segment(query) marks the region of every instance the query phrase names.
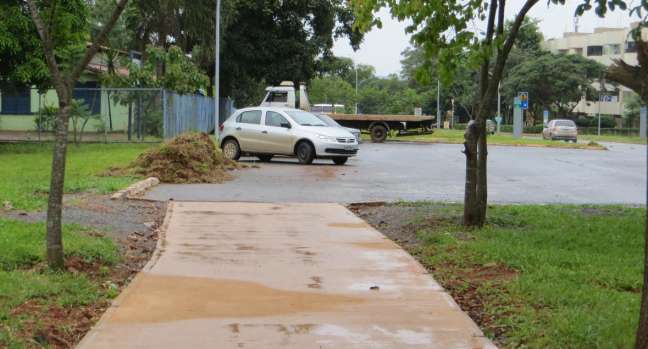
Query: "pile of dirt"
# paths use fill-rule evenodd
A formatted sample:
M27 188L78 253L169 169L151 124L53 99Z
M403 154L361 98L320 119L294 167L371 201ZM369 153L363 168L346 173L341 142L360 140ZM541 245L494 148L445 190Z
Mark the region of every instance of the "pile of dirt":
M153 149L147 151L139 156L132 165L135 173L149 177L156 177L165 183L219 183L232 178L229 171L239 168L238 164L234 161L226 159L216 147L210 136L205 133L188 133L176 137Z

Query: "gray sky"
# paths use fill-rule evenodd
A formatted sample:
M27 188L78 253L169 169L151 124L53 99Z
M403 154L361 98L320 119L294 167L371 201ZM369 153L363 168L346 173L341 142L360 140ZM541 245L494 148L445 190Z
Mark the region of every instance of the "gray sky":
M379 14L383 22L383 29L374 29L365 36L365 39L357 53L353 51L345 38L336 41L333 49L334 55L349 57L360 63L373 65L376 69L377 75L385 76L391 73L400 73L400 67L401 52L410 45L409 36L405 34L406 23L401 23L391 17L388 11L383 9ZM579 1L567 0L564 6L552 4L548 6L546 1L541 1L530 11L529 16L542 20L538 25L546 38L561 37L564 31L573 31L574 27L573 20L573 13ZM579 32L591 32L593 28L601 26L614 27L626 27L637 19L628 17L628 13L617 11L609 14L603 19L598 17L591 11L579 19ZM525 0L508 0L507 17L512 18L523 4ZM639 0L628 0L629 5ZM476 28L481 24L475 23Z

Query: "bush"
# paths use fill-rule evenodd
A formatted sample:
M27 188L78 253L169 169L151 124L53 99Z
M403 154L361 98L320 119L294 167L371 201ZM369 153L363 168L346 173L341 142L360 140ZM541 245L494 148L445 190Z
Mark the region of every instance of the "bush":
M598 116L592 117L582 117L575 120L576 125L579 127L598 127ZM601 117L601 128L612 128L616 126L615 119L613 116L603 115Z
M45 105L41 109L40 115L39 115L34 119L35 129L37 131L45 132L49 131L53 131L57 114L58 114L58 107Z

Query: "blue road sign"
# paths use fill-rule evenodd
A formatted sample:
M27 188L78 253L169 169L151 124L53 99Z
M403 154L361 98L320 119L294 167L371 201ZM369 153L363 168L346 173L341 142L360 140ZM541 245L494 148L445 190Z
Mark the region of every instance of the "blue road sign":
M528 92L520 92L518 95L518 96L520 100L520 105L521 109L525 110L528 109L529 104L528 101Z

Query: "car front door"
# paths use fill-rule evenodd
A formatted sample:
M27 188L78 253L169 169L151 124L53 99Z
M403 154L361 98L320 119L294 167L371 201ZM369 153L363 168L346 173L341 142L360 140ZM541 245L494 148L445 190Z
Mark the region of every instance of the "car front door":
M269 152L276 154L293 154L294 135L291 131L292 125L282 114L274 111L266 111L264 129L267 133L265 136L267 142L265 144L270 151Z
M247 152L257 152L263 148L260 143L262 128L261 122L262 110L249 110L241 113L236 120L237 122L235 128L238 140L242 151Z

